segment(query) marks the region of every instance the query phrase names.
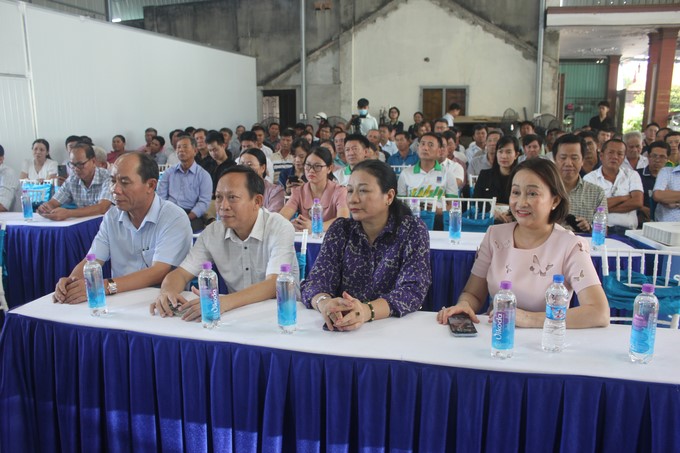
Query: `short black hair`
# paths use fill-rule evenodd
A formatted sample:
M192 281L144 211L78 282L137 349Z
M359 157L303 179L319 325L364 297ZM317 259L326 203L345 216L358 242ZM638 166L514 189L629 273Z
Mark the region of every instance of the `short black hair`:
M587 138L591 138L595 143L599 145L599 140L597 136L597 133L593 131L585 130L587 131L581 131L578 135L585 140Z
M535 141L538 141L540 147L544 144L543 138L538 135L534 134L528 134L522 138L522 146L526 146Z
M194 135L201 132L207 135L207 130L203 128L198 128L193 131L192 135Z
M449 129L450 130L445 131L441 134L443 139L447 141L450 139L456 140L457 136L455 132Z
M256 134L252 131L244 131L239 138L239 142L248 141L257 142L257 138Z
M366 149L370 149L370 143L367 138L363 135L359 134L351 134L346 136L345 140L345 144L346 144L351 141L356 141L360 142L362 146Z
M219 132L215 131L210 131L207 136L205 142L206 140L206 144L216 143L219 145L223 145L225 144L223 135Z
M197 146L196 139L195 141L194 137L189 134L185 133L183 133L178 135L177 139L178 143L180 140L189 139L191 143L193 148L196 148Z
M228 168L219 175L218 181L228 174L233 173L245 174L247 178L247 182L246 186L251 199L257 195L264 195L265 189L264 179L259 176L254 170L249 167L242 165L236 165Z
M68 143L75 142L80 142L81 140L80 136L73 135L69 135L65 140L65 146L69 145L68 144Z
M85 150L85 155L87 159L94 159L95 157L95 153L93 147L90 143L79 141L73 146L72 150L81 149Z
M649 153L651 153L651 150L655 148L662 148L666 150L667 157L668 156L670 156L671 150L670 146L667 142L663 141L654 141L649 145L648 150L649 148Z
M369 102L368 99L364 98L360 98L357 103L357 106L360 107L360 108L369 106Z
M434 132L426 132L421 136L421 140L425 137L431 137L436 139L439 146L441 149L444 145L443 144L442 135Z
M483 129L484 130L488 133L488 126L485 124L476 124L473 128L473 133L478 131L479 130Z
M603 106L610 108L610 104L609 101L605 100L601 100L603 101L598 102L598 107Z
M671 132L670 132L664 137L664 141L668 142L667 141L667 139L670 137L676 136L680 136L680 132L671 130Z
M410 141L410 134L406 131L402 130L402 131L395 133L395 140L397 136L402 135L409 141Z
M387 128L389 132L392 132L394 130L394 126L388 123L384 123L379 125L379 129L382 128Z
M613 138L604 142L604 143L601 148L601 153L604 154L607 148L610 143L619 143L624 145L624 149L627 150L627 146L626 143L622 140L617 138Z
M4 157L5 151L3 146L1 144L0 146L0 157Z
M280 136L283 137L294 137L295 135L294 131L291 129L287 128L280 132Z
M119 138L123 143L126 143L126 140L124 136L119 134L118 135L114 135L113 139Z
M264 128L264 127L259 124L255 123L251 128L252 133L253 132L258 131L266 132Z
M155 140L159 142L162 148L165 144L165 140L161 135L157 135L151 140Z
M455 102L449 105L448 111L457 110L461 110L461 107L459 103L455 103Z
M553 145L552 150L552 154L554 158L556 157L560 146L564 144L579 144L580 146L581 156L584 157L587 150L587 146L585 140L582 135L568 134L564 134L556 139Z
M649 128L649 127L656 126L658 128L660 128L660 125L658 123L654 122L652 122L648 123L645 127L645 130Z
M157 136L158 134L158 133L156 129L152 127L149 127L145 129L145 133L150 132L154 132Z
M521 129L521 127L526 125L531 126L532 129L535 129L535 126L533 122L526 120L519 122L519 126Z
M233 130L228 127L224 127L219 130L220 133L224 133L225 132L229 134L231 138L234 135Z

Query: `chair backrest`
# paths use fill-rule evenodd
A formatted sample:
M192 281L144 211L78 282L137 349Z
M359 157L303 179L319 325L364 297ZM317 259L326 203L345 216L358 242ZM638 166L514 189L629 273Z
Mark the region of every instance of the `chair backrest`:
M612 316L611 321L631 321L634 299L639 294L644 283L651 283L655 285L655 293L659 301L660 325L669 325L677 330L680 319L680 252L639 249L632 249L624 250L616 249L608 250L605 246L602 251L602 269L603 287L609 301L610 308L625 312L625 316Z
M159 170L159 173L162 173L167 170L170 166L171 165L165 164L159 164L158 166Z
M437 207L437 203L441 197L417 197L399 196L398 199L402 200L409 208L413 202L418 202L422 211L436 212Z
M477 178L478 180L478 175L476 175L468 174L468 178L470 187L473 189L476 184Z
M22 191L26 191L31 199L34 210L41 204L49 201L54 193L57 179L38 181L40 180L21 179L20 182Z
M484 198L457 198L461 202L461 206L463 211L463 216L470 219L481 220L489 218L489 216L493 217L496 204L496 196L490 199Z
M411 166L408 165L391 165L391 167L397 176L406 168Z

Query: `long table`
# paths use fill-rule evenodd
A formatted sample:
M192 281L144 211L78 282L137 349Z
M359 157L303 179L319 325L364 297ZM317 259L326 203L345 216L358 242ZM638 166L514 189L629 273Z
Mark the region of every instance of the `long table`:
M434 313L419 312L366 324L354 333L323 332L319 313L298 306L298 331L289 336L278 332L275 301L267 301L225 313L222 326L212 332L195 323L149 315L148 306L159 290L146 289L109 297L110 317L91 318L86 305L66 306L52 304L48 296L10 311L0 340L0 451L237 451L520 451L680 451L680 355L676 354L680 338L678 330L658 330L655 359L648 365L631 364L626 356L630 327L613 325L603 329L569 330L564 353L550 355L540 350L540 329L517 329L515 358L503 361L490 358L490 327L483 316L477 338L453 338L446 327L435 324Z
M475 258L476 253L485 233L463 232L460 244L451 244L448 238L448 232L436 231L429 231L430 239L430 258L432 274L432 284L421 309L428 311L438 311L441 307L455 304L469 277ZM323 239L309 237L308 241L306 261L308 274L319 253ZM632 247L619 239L606 238L605 245L610 249L631 249ZM601 270L601 252L592 250L591 256L599 274ZM300 251L302 233L296 233L296 249Z
M24 222L22 213L1 213L0 220L6 224L6 259L7 281L6 292L8 304L10 308L36 299L53 291L59 278L69 275L71 271L85 256L98 230L103 216L94 216L67 220L58 222L47 219L35 213L33 222Z

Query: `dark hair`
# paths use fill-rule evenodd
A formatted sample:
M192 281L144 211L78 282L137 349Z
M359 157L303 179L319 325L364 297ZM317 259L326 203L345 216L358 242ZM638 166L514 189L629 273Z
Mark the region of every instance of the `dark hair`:
M528 134L522 138L522 146L524 147L535 141L538 141L539 145L539 146L543 146L544 142L543 138L538 135L534 134Z
M444 118L438 118L440 119L436 119L433 123L433 126L437 124L438 123L445 123L448 129L448 120Z
M671 130L671 132L670 132L664 137L664 141L668 142L667 141L667 139L670 137L676 136L680 136L680 132Z
M329 131L330 132L332 128L331 128L330 124L326 123L324 123L320 125L318 129L320 130L323 129L328 129Z
M81 140L79 136L71 135L65 139L65 146L69 145L68 144L68 143L75 142L80 142Z
M444 147L441 134L438 134L434 132L426 132L421 136L421 140L425 137L431 137L437 140L439 147L440 148Z
M374 159L369 159L358 163L352 170L352 173L359 171L365 171L374 177L377 181L382 193L386 194L390 189L394 190L395 197L389 208L389 214L393 216L397 226L400 225L404 217L412 215L411 211L402 201L397 198L398 182L396 174L390 166L384 162Z
M321 139L317 141L316 146L322 147L322 145L327 144L328 144L335 150L333 141L329 139Z
M301 122L299 122L295 124L294 129L298 129L302 130L306 129L306 125L303 123Z
M365 107L369 106L369 101L365 98L360 98L357 103L357 106L361 108L361 107Z
M259 124L255 123L251 128L251 132L260 131L266 133L264 127Z
M483 129L484 130L488 133L489 132L488 128L486 124L476 124L473 128L473 133L478 131L479 130Z
M445 131L441 134L443 139L444 140L449 141L447 140L452 139L455 141L457 137L455 132L450 129L446 131Z
M622 140L617 138L613 138L604 142L601 149L601 153L604 154L607 148L610 143L619 143L624 145L624 150L627 150L627 146L625 142Z
M609 101L605 100L601 100L603 101L598 102L598 107L603 106L610 108L610 104Z
M283 137L294 137L295 135L294 131L292 130L293 129L287 128L280 132L280 136Z
M367 138L363 135L359 134L351 134L346 136L345 140L345 144L346 144L351 141L356 141L360 142L362 146L366 149L370 149L370 143Z
M389 114L392 110L396 110L397 114L398 112L398 117L400 116L400 112L399 108L395 107L397 106L393 106L389 108L388 113L388 117L389 115Z
M194 135L198 133L204 133L207 137L207 130L203 128L198 128L193 131L192 135Z
M92 146L94 145L92 139L88 136L82 135L84 136L81 136L79 141L82 142L86 143Z
M3 146L1 144L0 146L0 157L4 157L5 151Z
M425 118L423 113L421 111L417 111L415 112L414 112L413 116L418 115L420 115L423 119Z
M328 167L332 170L333 165L333 160L331 152L327 149L323 147L319 146L314 146L309 153L305 159L305 164L310 156L315 155L321 159L326 165ZM335 179L332 171L328 172L328 179L331 180Z
M184 131L186 134L193 135L193 134L196 130L196 128L192 126L189 126L185 128Z
M268 129L272 127L272 126L276 126L280 128L280 124L277 122L271 122L268 127Z
M561 223L569 212L569 195L564 186L562 179L556 166L553 162L547 159L528 159L515 167L511 174L511 185L516 174L524 169L532 172L538 176L550 189L551 195L560 197L560 203L550 212L548 220L550 224L557 223Z
M244 131L239 138L239 142L248 141L257 142L257 138L256 134L252 131Z
M502 136L496 144L496 153L500 149L508 144L512 144L514 149L516 153L516 157L514 161L511 166L511 170L517 166L518 158L520 154L520 150L519 141L513 136ZM496 172L500 175L500 166L497 158L495 158L492 167L492 171Z
M241 156L248 154L254 156L258 161L260 165L265 167L265 171L263 177L267 177L267 169L266 171L267 160L266 156L263 151L257 148L250 148L241 152Z
M157 135L151 139L153 140L151 141L155 140L159 142L162 148L165 144L166 143L164 138L160 135Z
M410 134L406 131L402 130L402 131L395 133L395 141L397 136L402 135L408 140L410 141Z
M119 134L118 135L114 135L113 138L114 139L118 138L124 143L126 143L126 140L124 136Z
M389 129L387 130L390 132L392 132L394 130L394 126L388 123L382 123L384 124L380 124L378 129L383 128Z
M233 137L234 133L233 133L232 129L231 129L227 127L224 127L219 130L220 134L221 133L227 132L230 136L231 137Z
M264 179L257 174L254 170L249 167L242 165L236 165L228 168L221 173L218 179L218 181L228 174L233 173L245 174L247 178L247 182L246 186L251 199L257 195L264 195L265 189Z
M189 139L191 143L193 148L196 148L197 146L196 140L191 135L184 133L178 135L177 140L178 142L185 139Z
M651 153L651 150L655 148L662 148L666 150L667 157L668 156L670 156L671 150L670 146L667 142L663 141L653 141L648 147L649 153Z
M223 145L225 144L223 135L220 132L212 131L210 132L209 132L205 140L206 144L216 143L219 145Z
M95 153L92 145L86 142L80 141L73 146L72 151L73 151L77 149L82 149L85 151L85 155L87 159L94 159L95 157Z
M175 134L181 133L185 132L183 130L179 129L175 129L171 131L168 136L170 140L171 142Z
M293 151L293 155L297 148L301 148L307 153L305 154L309 154L311 147L310 143L305 139L303 138L299 138L295 140L294 140L291 146L291 150Z
M579 136L585 140L587 138L591 138L598 146L599 144L599 140L596 132L585 130L587 131L580 131Z
M50 146L48 141L44 139L38 138L40 139L37 139L33 142L32 147L35 146L36 143L39 143L45 146L47 152L46 157L48 159L52 158L50 156L49 150L50 152Z
M154 132L157 136L158 134L158 133L156 129L152 127L149 127L145 129L145 133L150 132Z
M580 144L581 158L585 157L587 146L585 140L582 136L571 134L564 134L556 139L553 145L552 150L552 154L555 159L556 157L560 146L564 144Z
M645 126L645 130L652 126L657 126L655 127L660 128L660 125L658 123L654 122L651 122Z
M448 111L457 110L461 110L461 107L459 103L456 103L454 102L449 105Z

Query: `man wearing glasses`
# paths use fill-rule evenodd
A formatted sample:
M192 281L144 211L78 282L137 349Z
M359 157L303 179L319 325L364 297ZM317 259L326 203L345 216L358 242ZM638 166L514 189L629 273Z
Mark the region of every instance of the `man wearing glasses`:
M97 167L95 160L95 153L93 148L89 143L79 142L70 151L68 166L72 170L72 174L49 201L39 206L38 213L45 218L57 221L73 218L100 215L106 213L111 205L113 200L110 189L110 175L105 169ZM65 209L60 206L70 203L76 204L76 209Z

